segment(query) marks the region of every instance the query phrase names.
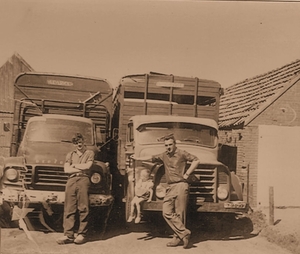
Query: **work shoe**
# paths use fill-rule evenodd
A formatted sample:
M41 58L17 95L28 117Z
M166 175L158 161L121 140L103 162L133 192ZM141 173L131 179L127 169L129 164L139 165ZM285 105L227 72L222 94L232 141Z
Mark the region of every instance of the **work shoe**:
M64 236L62 237L56 240L58 241L56 241L57 243L63 245L61 244L66 244L73 243L74 242L74 238L69 238L68 236Z
M75 238L74 243L77 244L82 244L87 242L86 236L85 238L82 234L80 234Z
M127 218L127 222L132 222L135 218L135 216L130 215L128 219Z
M140 223L141 219L141 216L139 215L135 218L135 222L136 224Z
M186 249L189 247L189 243L190 237L191 234L187 234L186 236L182 238L183 244L183 248Z
M181 239L177 237L173 237L173 239L169 242L167 243L167 247L175 247L181 244Z

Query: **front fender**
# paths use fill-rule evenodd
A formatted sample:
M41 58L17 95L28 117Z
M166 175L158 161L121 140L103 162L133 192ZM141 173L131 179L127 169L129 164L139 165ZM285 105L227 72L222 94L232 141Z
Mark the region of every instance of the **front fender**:
M91 171L96 172L100 172L104 174L106 174L110 173L109 165L101 161L94 161L94 162L90 170Z
M5 170L9 168L14 168L18 170L27 171L25 164L25 160L24 157L2 157L0 160L0 172L1 170L0 174L1 180L4 175Z
M22 170L26 170L25 162L25 158L23 157L3 157L0 159L0 163L1 167L3 167L2 173L4 173L5 169L9 168L10 167L16 168Z
M19 172L18 177L17 179L13 181L8 181L10 180L6 179L5 173L7 169L12 168L16 169L18 172L23 171L27 171L27 169L25 165L25 161L24 157L1 157L0 160L0 187L1 189L5 187L6 185L9 186L11 187L9 188L15 188L15 187L19 188L22 186Z
M90 178L91 180L90 193L96 193L109 194L111 191L112 178L110 173L109 166L108 164L101 161L94 161L94 162L91 168L90 169ZM96 173L100 174L101 178L101 181L97 183L93 183L92 179L94 174L95 173Z
M238 199L238 200L243 201L243 195L241 182L238 176L233 172L231 172L231 184L234 191Z
M5 159L4 157L0 156L0 181L4 173Z

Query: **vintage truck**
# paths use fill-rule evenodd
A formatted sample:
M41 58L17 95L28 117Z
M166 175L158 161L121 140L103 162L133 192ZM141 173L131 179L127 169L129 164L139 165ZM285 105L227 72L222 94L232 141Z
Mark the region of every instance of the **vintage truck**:
M178 148L183 149L197 156L200 160L200 164L193 174L189 189L190 190L188 207L190 211L198 212L227 213L234 214L247 212L248 204L243 200L242 188L236 175L229 171L228 167L217 160L218 156L218 120L220 96L222 92L220 84L214 81L154 73L145 74L129 75L122 78L116 92L114 99L114 112L111 126L118 129L119 136L117 156L119 169L125 179L124 188L124 194L126 221L129 215L130 203L134 195L135 185L139 178L141 170L145 168L150 169L154 192L151 202L143 202L143 215L150 212L161 211L163 198L166 192L166 182L163 165L155 165L146 161L134 161L131 156L142 157L161 153L165 150L162 137L171 133L175 135Z
M61 226L62 220L65 186L68 176L64 171L64 165L66 154L75 148L71 141L74 134L79 132L83 134L88 149L92 149L95 153L95 160L90 171L91 186L89 192L90 204L93 209L105 207L108 214L114 200L111 190L112 180L107 156L109 152L107 144L110 138L110 132L112 105L112 89L107 81L103 79L57 74L30 72L17 75L14 86L14 96L15 104L13 110L13 123L4 123L3 130L11 135L10 157L2 157L0 166L1 178L0 185L1 196L0 201L8 203L13 207L20 209L18 216L24 219L29 229L37 227L36 221L47 230L55 230Z

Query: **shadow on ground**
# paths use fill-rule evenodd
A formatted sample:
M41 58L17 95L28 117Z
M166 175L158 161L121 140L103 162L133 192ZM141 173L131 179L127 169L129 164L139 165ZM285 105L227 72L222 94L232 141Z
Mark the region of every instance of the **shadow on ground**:
M253 230L253 224L250 218L246 216L237 218L235 215L229 214L194 213L189 215L187 223L187 227L192 231L192 234L190 242L195 244L201 242L209 240L235 240L252 238L258 234L252 234ZM122 204L113 208L105 233L104 233L102 239L106 239L132 232L144 232L147 234L137 240L150 240L154 238L172 238L172 232L164 220L160 212L153 212L146 214L144 214L142 222L138 224L125 222Z
M197 243L210 240L219 240L228 241L235 240L248 239L257 236L257 234L253 234L253 223L249 217L237 217L233 215L229 214L204 214L197 214L190 223L190 228L192 232L190 243Z
M92 210L91 214L93 219L90 224L89 236L89 242L109 239L121 235L128 234L132 232L145 232L144 236L138 239L148 241L155 238L172 238L172 232L164 220L162 216L161 212L152 212L144 214L142 222L138 224L125 222L125 210L124 203L119 202L114 204L108 218L106 218L106 212L105 208ZM187 222L187 226L192 232L190 243L193 244L209 240L235 240L251 238L256 235L250 234L253 230L253 223L249 217L244 217L237 219L234 215L226 214L194 213L196 214L189 214ZM51 233L51 231L40 228L38 222L32 220L30 222L37 231L42 231L46 233ZM53 232L62 232L62 225Z

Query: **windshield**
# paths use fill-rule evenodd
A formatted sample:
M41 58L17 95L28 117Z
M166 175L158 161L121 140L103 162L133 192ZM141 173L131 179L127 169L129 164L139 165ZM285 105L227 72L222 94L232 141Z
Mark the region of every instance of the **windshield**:
M155 123L144 124L138 127L138 139L140 144L148 144L152 143L163 142L163 137L171 133L173 133L176 139L180 143L191 143L203 146L211 147L215 147L217 144L217 130L211 127L203 125L191 123L173 122L161 122Z
M71 120L46 118L46 119L42 117L40 121L34 121L29 123L27 127L25 137L28 141L45 142L71 142L72 138L75 133L81 133L85 139L86 145L93 145L93 129L90 123Z

